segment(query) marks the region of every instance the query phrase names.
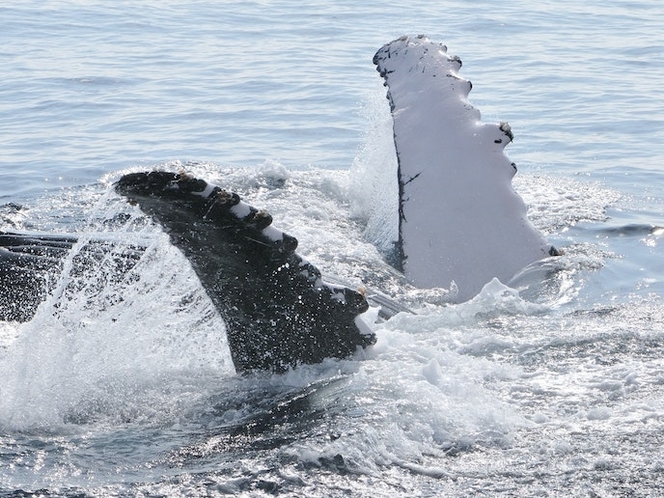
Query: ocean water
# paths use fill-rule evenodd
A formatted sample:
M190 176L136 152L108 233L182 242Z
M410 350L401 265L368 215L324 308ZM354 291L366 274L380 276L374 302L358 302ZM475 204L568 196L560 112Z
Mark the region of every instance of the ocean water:
M71 295L60 285L45 307L27 324L0 323L0 496L580 496L660 496L664 494L664 229L664 19L664 5L657 1L578 1L373 2L207 1L24 1L0 5L0 228L82 233L104 230L104 221L129 209L108 187L122 172L151 168L184 169L240 192L252 204L269 209L278 227L300 239L300 252L325 272L358 286L369 283L415 311L373 325L379 342L361 357L298 368L285 374L235 375L225 341L224 326L183 258L158 228L148 224L136 231L108 233L122 244L139 237L150 244L133 280L117 282L100 273L79 281L80 295ZM517 139L505 151L520 168L514 186L527 202L531 219L564 253L554 277L525 273L520 281L539 281L526 293L495 283L470 302L452 306L389 277L379 249L385 234L382 201L390 189L376 179L392 163L390 120L383 85L371 62L375 50L400 35L423 33L465 61L460 74L475 84L469 97L487 121L509 121Z

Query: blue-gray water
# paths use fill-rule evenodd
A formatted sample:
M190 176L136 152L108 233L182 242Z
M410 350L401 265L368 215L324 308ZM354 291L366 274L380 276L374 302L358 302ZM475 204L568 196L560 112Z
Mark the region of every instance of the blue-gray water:
M403 34L425 33L463 58L462 75L475 83L470 97L487 121L509 121L517 139L505 151L521 168L514 185L529 204L531 217L565 253L566 269L547 291L529 300L495 289L464 305L442 306L404 289L401 297L421 312L374 326L380 341L365 357L298 369L285 375L233 376L220 323L179 256L158 233L145 233L155 242L138 286L124 289L125 299L110 310L74 300L62 303L57 318L43 311L28 325L0 324L0 495L203 496L223 494L317 496L659 496L664 494L664 305L663 233L651 226L664 226L664 4L657 0L631 1L396 2L196 2L147 0L143 2L23 1L0 5L0 227L64 231L88 230L121 207L106 193L108 181L129 167L184 167L237 190L275 215L275 225L299 237L301 252L326 271L358 283L382 263L364 234L364 211L375 193L359 172L375 166L386 143L384 90L370 60L381 45ZM185 294L198 303L183 312L178 303Z

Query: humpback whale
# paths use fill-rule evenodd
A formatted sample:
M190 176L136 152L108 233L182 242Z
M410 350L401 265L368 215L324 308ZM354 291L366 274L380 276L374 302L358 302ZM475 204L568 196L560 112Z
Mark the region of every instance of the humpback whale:
M399 38L379 49L373 60L388 89L398 163L399 221L396 265L415 286L455 288L458 302L471 298L495 277L505 282L527 264L557 253L526 217L526 206L510 185L516 169L502 150L514 138L508 124L482 124L479 112L466 100L472 84L458 75L462 61L447 54L446 47L421 36ZM376 342L376 338L359 316L370 306L362 292L324 281L319 270L296 253L297 239L273 227L271 215L244 202L236 194L185 173L150 171L123 175L114 185L114 189L164 228L172 244L185 255L226 324L231 355L237 371L264 369L280 371L305 363L317 363L329 357L344 358ZM108 255L110 242L93 236L80 245L76 236L0 232L0 320L29 321L64 272L74 275ZM114 270L121 274L132 270L145 249L136 243L121 255L113 254Z

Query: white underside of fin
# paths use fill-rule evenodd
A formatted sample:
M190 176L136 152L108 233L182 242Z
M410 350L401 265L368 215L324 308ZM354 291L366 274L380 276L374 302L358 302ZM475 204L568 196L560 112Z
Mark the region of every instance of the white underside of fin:
M454 281L458 287L458 301L464 301L476 295L486 283L496 277L505 282L524 266L548 255L550 245L527 219L525 204L512 188L511 179L517 170L502 150L513 138L507 123L481 124L479 111L470 104L467 97L472 85L457 75L461 60L447 55L445 47L422 37L404 37L384 46L373 59L386 82L394 123L394 136L399 165L400 197L400 241L403 253L403 269L408 279L417 287L449 287Z

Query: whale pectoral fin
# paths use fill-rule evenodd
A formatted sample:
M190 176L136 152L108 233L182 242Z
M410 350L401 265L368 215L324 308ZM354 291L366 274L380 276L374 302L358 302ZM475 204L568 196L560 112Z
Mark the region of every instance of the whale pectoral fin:
M363 294L349 288L324 282L317 268L303 259L295 252L297 240L273 227L271 215L241 201L238 195L187 175L162 172L126 174L115 185L116 190L133 202L168 231L171 241L188 258L202 285L225 321L231 354L237 370L265 369L279 371L304 363L318 363L329 357L343 358L352 355L357 349L375 343L375 337L357 317L369 308ZM38 306L53 288L78 238L41 234L0 233L0 320L28 321L33 317ZM112 243L91 239L77 249L70 272L84 271L112 251ZM130 254L114 254L114 270L120 274L131 270L145 249L139 246L132 246Z
M526 206L510 185L517 168L503 153L504 147L514 139L508 123L486 124L480 123L480 112L467 100L472 84L458 75L461 59L447 54L447 48L422 36L408 37L404 36L385 45L375 55L374 64L385 81L393 119L394 140L397 153L399 190L399 249L403 271L410 282L419 287L449 287L456 282L459 301L467 300L479 292L485 284L495 277L506 281L525 265L549 255L551 247L526 217Z
M298 240L273 227L270 215L245 203L235 194L185 174L154 171L125 175L115 185L116 191L135 203L158 223L165 227L173 244L184 253L226 323L231 354L237 370L260 369L282 370L303 363L317 363L328 357L342 358L353 354L358 346L365 347L375 342L375 336L359 329L356 317L368 309L368 304L363 295L351 289L332 285L323 281L319 271L295 252Z

